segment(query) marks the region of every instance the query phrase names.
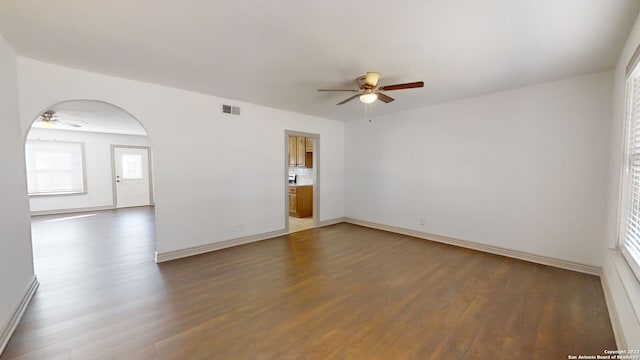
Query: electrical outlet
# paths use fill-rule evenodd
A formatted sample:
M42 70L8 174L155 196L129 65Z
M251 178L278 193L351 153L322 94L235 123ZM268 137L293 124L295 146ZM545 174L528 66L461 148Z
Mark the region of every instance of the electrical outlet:
M426 219L425 217L421 217L419 220L419 224L422 226L424 226L426 223Z

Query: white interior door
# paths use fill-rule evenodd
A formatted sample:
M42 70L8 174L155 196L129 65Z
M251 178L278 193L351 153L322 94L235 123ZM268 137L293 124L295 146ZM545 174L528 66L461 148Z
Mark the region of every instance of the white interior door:
M113 147L113 154L115 175L116 208L141 206L150 205L150 198L149 148L120 147Z

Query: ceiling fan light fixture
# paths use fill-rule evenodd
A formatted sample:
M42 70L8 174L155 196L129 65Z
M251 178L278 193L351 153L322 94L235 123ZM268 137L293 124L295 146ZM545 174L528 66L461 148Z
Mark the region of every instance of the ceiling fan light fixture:
M370 104L377 100L378 97L376 93L366 93L361 95L360 94L359 99L360 101L365 104Z
M385 94L386 91L409 89L424 87L424 82L420 81L408 83L378 86L378 82L380 78L380 73L374 72L367 72L366 75L358 77L355 80L358 85L358 89L318 89L318 91L347 92L357 93L336 104L337 105L342 105L357 98L364 104L370 104L378 100L384 103L389 103L394 101L395 99Z

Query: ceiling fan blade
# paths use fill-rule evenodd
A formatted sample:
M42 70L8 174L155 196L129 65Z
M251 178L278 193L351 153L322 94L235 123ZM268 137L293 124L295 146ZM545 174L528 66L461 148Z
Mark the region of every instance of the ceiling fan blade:
M368 87L375 88L379 80L380 74L376 72L367 72L365 78L365 83Z
M401 84L389 85L381 87L380 86L380 90L388 91L393 90L397 90L415 88L419 88L424 86L424 82L420 81L418 82L407 83Z
M354 95L338 103L337 105L341 105L346 103L360 96L360 94L355 94L357 95Z
M80 128L78 127L82 127L82 125L75 123L67 121L59 121L59 123L73 127Z
M380 92L378 92L377 95L379 100L385 103L387 103L391 102L395 100L394 98L390 97L387 95Z
M334 91L351 92L358 92L361 90L347 89L318 89L317 91L325 92L328 91Z

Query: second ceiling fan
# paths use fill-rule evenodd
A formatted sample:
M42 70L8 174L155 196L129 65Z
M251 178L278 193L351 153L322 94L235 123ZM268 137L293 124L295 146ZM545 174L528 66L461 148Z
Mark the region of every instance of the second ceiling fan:
M372 103L379 99L381 102L388 103L394 101L395 99L383 93L383 91L387 91L416 88L420 88L424 86L424 82L420 81L416 82L388 85L377 87L380 76L380 74L376 72L367 72L366 75L357 78L356 81L360 89L320 89L317 91L331 91L354 92L358 93L338 103L337 105L342 105L358 97L360 101L366 104Z
M74 119L70 119L60 120L58 115L55 111L51 110L47 110L39 116L37 121L33 124L35 127L48 128L56 127L58 125L63 125L72 127L79 128L88 123L84 120Z

